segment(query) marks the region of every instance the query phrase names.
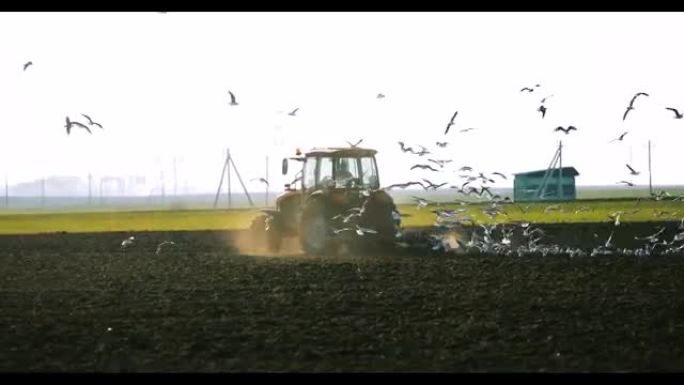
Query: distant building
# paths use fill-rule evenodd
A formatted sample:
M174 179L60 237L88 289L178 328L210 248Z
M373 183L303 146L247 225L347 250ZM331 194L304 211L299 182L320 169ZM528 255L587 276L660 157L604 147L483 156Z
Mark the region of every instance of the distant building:
M552 168L545 170L540 170L514 174L514 201L521 202L546 201L567 201L576 199L576 192L575 177L579 175L578 171L573 167L563 167L561 168Z

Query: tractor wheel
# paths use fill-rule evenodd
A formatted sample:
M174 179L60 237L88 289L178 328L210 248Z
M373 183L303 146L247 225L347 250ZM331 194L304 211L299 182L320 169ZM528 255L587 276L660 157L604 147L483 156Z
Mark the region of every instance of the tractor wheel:
M307 254L320 254L329 251L330 243L329 228L329 224L326 218L323 205L320 201L315 201L309 203L303 210L300 223L300 238L301 246Z
M374 238L376 245L382 248L390 247L394 245L396 241L396 235L400 230L401 223L399 213L393 201L389 195L383 191L377 191L370 196L363 205L363 214L360 220L360 225L366 227L376 230L378 233Z

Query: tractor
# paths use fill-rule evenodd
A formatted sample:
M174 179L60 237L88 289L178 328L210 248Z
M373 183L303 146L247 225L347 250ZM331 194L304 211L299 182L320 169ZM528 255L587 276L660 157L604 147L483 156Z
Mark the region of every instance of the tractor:
M336 253L342 245L353 248L382 247L392 247L401 236L401 217L391 196L380 187L376 158L377 150L354 147L348 148L329 148L313 149L302 156L298 149L296 157L285 158L282 162L282 174L287 175L290 161L301 163L301 167L293 182L285 185L285 191L277 196L275 209L264 209L260 215L254 219L250 229L255 244L265 244L270 252L278 252L285 237L298 237L302 250L308 254Z

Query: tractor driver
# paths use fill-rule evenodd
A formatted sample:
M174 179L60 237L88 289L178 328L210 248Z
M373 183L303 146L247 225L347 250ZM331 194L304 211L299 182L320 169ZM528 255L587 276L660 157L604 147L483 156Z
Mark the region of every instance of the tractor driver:
M348 159L339 159L338 167L336 176L336 180L338 184L345 185L350 180L354 178L354 176L349 170Z

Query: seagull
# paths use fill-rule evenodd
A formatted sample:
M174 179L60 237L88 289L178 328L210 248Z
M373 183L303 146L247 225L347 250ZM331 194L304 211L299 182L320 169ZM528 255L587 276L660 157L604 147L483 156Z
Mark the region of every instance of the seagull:
M546 110L547 110L545 106L544 105L540 105L540 106L537 111L541 112L542 114L542 118L546 117L545 116Z
M355 148L364 140L362 139L358 140L355 144L353 144L348 141L346 142L348 143L350 147Z
M130 237L121 242L121 248L125 250L127 248L133 246L135 238L134 236L130 236Z
M531 92L535 91L533 89L528 87L525 87L521 89L520 92L527 91L527 92Z
M413 181L413 182L402 183L398 184L394 184L387 187L385 189L399 188L404 189L412 185L419 185L425 189L426 189L424 185L420 182Z
M624 138L626 134L627 136L628 132L629 131L626 131L617 138L610 141L609 143L615 141L622 141Z
M87 119L88 119L88 124L92 126L93 125L95 125L101 128L101 129L103 128L101 124L94 122L89 116L85 114L80 114L83 116Z
M231 106L235 106L239 104L236 101L235 95L229 90L228 93L230 94L231 100L230 104Z
M436 145L439 147L443 148L447 146L448 142L436 142Z
M653 243L657 242L659 238L657 237L665 231L665 227L662 227L659 231L655 233L645 237L634 237L635 240L647 240Z
M421 179L428 185L423 187L425 188L423 189L427 190L431 188L434 190L436 190L441 187L447 184L446 182L441 184L437 185L426 179Z
M385 98L385 95L381 93L379 93L376 98L378 99Z
M604 247L608 248L612 248L613 246L612 239L614 232L615 231L611 231L611 233L607 241L605 242Z
M26 71L26 70L29 66L33 65L32 61L29 61L23 65L23 70Z
M554 132L561 131L563 131L566 135L570 133L569 132L574 130L577 131L577 128L571 125L566 129L560 126L555 129L554 128Z
M167 245L171 246L175 246L176 245L175 242L171 241L165 241L161 243L160 243L157 248L155 254L158 255L161 253L163 247Z
M630 110L631 110L635 109L633 105L637 97L641 95L648 96L650 95L648 94L643 92L639 92L633 97L623 116L623 121L625 120Z
M680 119L684 118L684 114L679 113L679 111L677 109L668 107L669 108L665 108L666 110L670 110L674 112L675 114L675 119Z
M464 129L462 129L458 132L466 132L476 129L474 128L468 128Z
M491 174L496 175L497 175L504 179L508 179L507 178L503 173L498 172L494 172Z
M627 181L621 181L617 183L620 184L624 184L630 187L632 187L635 185L631 182Z
M547 99L554 96L553 94L551 95L549 95L543 98L541 101L542 104L546 102Z
M636 176L640 174L641 173L636 171L628 164L626 164L626 166L630 171L630 175L632 175Z
M288 115L293 116L297 116L295 115L296 113L299 109L299 108L295 108L294 110L288 113Z
M448 124L444 133L446 135L448 132L450 128L454 123L454 119L455 119L458 113L458 111L456 111L452 117L450 122Z
M400 141L397 143L399 144L402 151L405 152L410 152L415 154L415 153L412 147L406 147L404 142Z
M436 164L440 166L440 168L443 168L446 163L449 163L453 161L451 160L442 160L428 159L428 161Z
M65 125L67 133L69 136L72 126L76 126L81 127L88 131L91 135L92 133L89 128L85 125L79 122L73 121L75 122L70 121L69 117L67 115L66 120L66 125Z
M269 183L265 178L261 177L259 178L254 178L249 181L253 181L257 180L267 185L268 187Z
M417 168L424 169L428 169L432 171L438 171L438 170L431 167L430 165L417 164L409 168L412 170Z
M460 168L459 171L472 171L472 167L468 166L464 166Z

